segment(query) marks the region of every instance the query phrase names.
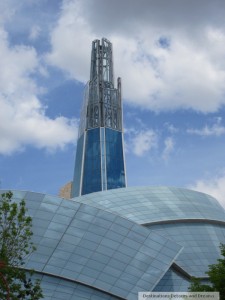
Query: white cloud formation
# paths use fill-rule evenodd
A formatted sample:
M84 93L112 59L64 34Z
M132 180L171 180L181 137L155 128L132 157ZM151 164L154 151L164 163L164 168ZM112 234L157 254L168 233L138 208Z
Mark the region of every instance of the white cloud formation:
M174 139L171 137L167 137L164 142L165 147L162 154L162 158L166 161L168 160L171 153L173 152L175 144Z
M167 129L169 133L174 134L178 133L179 131L179 129L172 124L167 122L164 124L164 125L166 129Z
M219 176L213 177L215 178L199 180L194 184L188 187L190 188L197 191L209 194L216 198L225 209L225 172Z
M33 25L31 28L29 36L29 39L33 41L37 39L40 35L41 30L40 26L36 25Z
M39 148L43 148L52 151L58 148L64 148L66 144L74 142L77 129L77 125L75 120L69 120L63 117L58 117L55 119L51 119L44 114L46 109L41 103L38 97L40 90L31 75L37 72L39 61L36 53L34 49L30 47L26 47L22 45L13 47L8 45L7 35L4 30L0 29L0 54L2 58L0 62L0 67L1 71L0 76L0 154L9 154L22 149L27 145L31 145Z
M122 77L124 97L128 103L156 111L181 109L191 109L205 113L217 111L225 102L225 69L224 50L225 38L224 21L219 11L213 4L214 12L212 16L212 2L207 0L207 5L201 1L188 1L184 3L174 0L162 10L166 2L162 1L153 2L149 1L143 1L141 6L137 1L126 0L109 2L100 0L94 1L64 0L60 17L57 25L54 29L51 36L52 51L46 56L48 62L64 70L74 78L84 83L89 79L90 47L93 39L105 36L113 42L114 48L114 56L116 75ZM224 8L224 2L217 0L220 5ZM204 9L204 14L197 14Z
M91 56L90 51L90 46L93 39L95 38L93 34L91 34L91 30L89 26L81 14L81 3L78 1L64 1L64 5L62 7L62 12L60 17L58 21L58 25L54 29L51 35L52 52L45 56L48 63L56 66L69 73L68 74L72 77L79 81L84 83L88 80L90 67L90 60Z
M14 16L16 11L22 6L21 1L13 0L10 0L6 1L0 1L0 11L1 13L0 24L5 24L3 23L9 20Z
M131 152L140 157L145 155L150 151L155 148L157 148L158 142L158 138L157 134L153 130L149 129L138 131L134 130L130 129L132 130L127 130L127 133L130 135L127 140L126 144L126 148L128 151L131 150Z
M218 119L216 123L211 126L207 125L200 129L194 129L192 128L187 130L187 131L189 134L193 134L201 136L220 136L224 134L225 134L225 127L221 125L221 119Z

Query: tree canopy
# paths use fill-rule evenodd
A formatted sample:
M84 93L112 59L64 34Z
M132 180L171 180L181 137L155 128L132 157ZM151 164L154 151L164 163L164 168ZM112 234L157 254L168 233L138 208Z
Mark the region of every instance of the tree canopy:
M219 258L215 264L209 265L209 270L205 273L209 276L209 280L210 284L209 285L205 284L202 284L200 280L196 278L193 278L192 281L189 291L194 292L220 292L220 298L221 300L225 300L225 244L221 244L221 246L220 246L222 258Z
M23 199L18 203L12 202L12 192L8 192L0 195L0 299L13 300L24 299L37 300L42 297L42 293L39 280L33 280L32 277L33 272L28 270L23 269L25 258L36 249L31 241L32 234L32 218L26 214L27 211L25 202Z

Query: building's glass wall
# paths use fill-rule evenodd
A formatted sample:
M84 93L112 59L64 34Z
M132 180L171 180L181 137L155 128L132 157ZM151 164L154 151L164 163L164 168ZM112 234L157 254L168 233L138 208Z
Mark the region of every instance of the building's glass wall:
M48 275L35 274L33 279L37 279L41 280L41 285L44 297L43 300L121 300L121 297L117 297L100 290L92 288L87 285L78 282L70 281L61 278Z
M106 154L105 137L105 129L101 127L100 130L101 149L101 168L102 184L102 190L107 190L107 184L106 167Z
M72 196L74 197L79 196L80 190L80 186L82 167L82 159L84 144L84 134L82 134L79 138L77 142L76 160L75 165L74 178L72 186Z
M220 256L220 248L219 250L220 243L225 243L225 225L208 224L205 222L194 223L189 222L170 224L148 225L148 228L151 230L167 237L184 247L182 251L175 261L177 265L178 265L189 274L196 277L204 277L206 276L205 272L208 270L208 266L215 263Z
M190 284L189 280L177 272L171 267L159 282L153 291L156 292L187 292L190 285Z
M86 195L70 201L53 196L30 192L13 191L13 201L17 202L25 198L28 214L33 218L33 233L32 240L38 249L27 257L24 267L42 274L43 280L44 299L75 300L88 299L123 299L136 300L138 291L188 291L189 277L194 276L201 278L205 277L209 264L216 263L220 253L219 244L225 242L225 213L222 207L210 196L200 193L177 188L155 187L124 188ZM160 201L167 203L168 219L156 224L155 219L144 226L136 224L132 219L133 212L139 210L141 203L145 203L145 212L148 216L151 211L160 213L161 205L159 206ZM189 212L186 212L186 220L170 220L175 200L177 208L187 199L190 201ZM120 206L120 211L106 212L108 203L111 206ZM173 191L177 196L171 201L169 191ZM208 215L209 206L211 206L212 218ZM199 218L199 212L208 218ZM144 214L142 206L139 214ZM91 205L84 204L89 200ZM145 199L150 203L146 205ZM184 193L188 197L184 198ZM130 201L130 211L128 206Z
M125 187L125 176L123 152L122 139L122 132L117 131L107 128L97 128L86 131L85 146L83 146L83 134L78 141L77 156L76 163L77 167L75 171L74 182L74 196L79 196L79 190L80 182L79 177L82 177L82 186L81 193L82 195L103 190ZM85 153L83 159L84 161L83 172L82 176L82 149L85 148ZM76 183L76 175L78 179Z
M119 216L73 200L67 200L52 196L37 193L27 192L21 195L15 192L16 201L25 198L28 211L28 215L32 215L33 223L33 233L32 240L38 249L27 257L24 267L42 274L44 279L43 284L45 299L73 300L90 299L95 300L105 299L117 298L122 299L137 300L137 291L151 291L167 271L182 248L180 245L141 226L125 218ZM68 285L68 290L63 286ZM83 292L79 293L80 288ZM83 297L85 293L87 298Z
M158 222L162 222L172 220L201 219L216 220L224 222L225 218L225 212L216 199L208 195L202 193L181 188L169 187L144 187L129 187L127 188L118 189L107 191L108 192L103 191L100 198L99 194L93 195L82 198L82 203L93 204L98 207L118 214L130 219L135 222L141 224L146 224ZM106 201L102 201L103 196Z
M122 133L108 128L105 129L106 147L106 154L107 176L107 189L112 189L116 188L125 187L125 176L124 163L123 152L122 137Z
M95 128L97 129L88 130L86 134L86 143L85 147L84 164L83 176L82 191L82 195L98 191L100 191L102 187L101 184L101 159L100 138L100 128Z

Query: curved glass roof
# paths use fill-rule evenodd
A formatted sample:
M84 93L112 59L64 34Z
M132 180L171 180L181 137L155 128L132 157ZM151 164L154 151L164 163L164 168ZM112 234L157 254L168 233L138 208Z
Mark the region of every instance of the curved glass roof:
M34 242L37 246L37 251L26 260L26 267L34 269L43 278L43 282L51 281L55 290L62 289L58 282L75 285L70 299L76 299L76 294L81 288L89 296L90 291L97 290L99 296L104 294L104 299L118 298L132 300L137 298L137 291L160 289L164 283L171 287L171 291L179 285L179 290L187 291L188 281L190 276L204 277L209 264L215 263L220 254L219 247L221 242L225 243L225 212L216 199L208 195L186 189L169 187L130 187L89 194L69 200L39 193L14 191L14 200L18 201L24 198L29 212L33 219ZM54 296L46 295L45 299L54 299ZM64 300L63 292L59 299ZM178 266L176 273L172 268ZM183 274L188 277L183 278Z
M166 222L173 220L209 220L221 222L225 224L225 211L216 199L206 194L182 188L168 187L128 187L130 188L125 188L110 190L103 192L94 193L75 198L72 199L75 201L85 203L117 214L127 218L139 224L157 223Z
M50 275L89 286L112 295L132 300L137 298L137 292L152 289L167 271L181 250L182 246L139 225L130 220L117 215L86 204L47 195L29 192L25 193L21 192L14 192L14 200L25 199L27 204L28 212L32 217L33 221L33 241L38 249L28 257L24 268L33 269L44 275Z

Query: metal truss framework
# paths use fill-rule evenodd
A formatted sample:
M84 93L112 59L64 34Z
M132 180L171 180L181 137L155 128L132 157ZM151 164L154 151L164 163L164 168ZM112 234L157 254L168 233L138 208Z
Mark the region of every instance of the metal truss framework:
M117 78L117 88L114 88L113 66L112 49L112 44L107 39L103 38L101 44L99 39L92 42L91 68L90 75L90 80L85 89L84 100L84 105L82 110L79 137L85 130L100 127L104 127L111 128L115 130L122 131L122 120L121 97L121 78Z

